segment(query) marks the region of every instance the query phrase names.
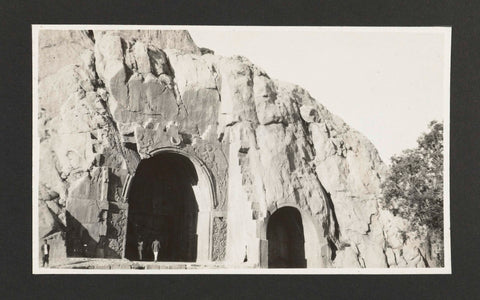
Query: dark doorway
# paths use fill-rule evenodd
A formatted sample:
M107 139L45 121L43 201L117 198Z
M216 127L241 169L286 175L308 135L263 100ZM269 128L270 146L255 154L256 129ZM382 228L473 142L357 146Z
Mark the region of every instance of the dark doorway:
M301 216L298 210L292 207L284 207L277 210L269 219L267 227L268 253L268 268L305 268L306 264L304 243L305 243Z
M198 178L192 162L185 156L173 153L162 153L149 159L141 161L132 182L129 198L129 205L126 248L125 257L131 260L139 260L138 247L138 240L143 240L143 260L153 260L153 254L151 246L154 239L158 238L161 244L161 248L158 255L159 261L176 261L195 262L197 255L197 231L198 205L192 187L197 184Z

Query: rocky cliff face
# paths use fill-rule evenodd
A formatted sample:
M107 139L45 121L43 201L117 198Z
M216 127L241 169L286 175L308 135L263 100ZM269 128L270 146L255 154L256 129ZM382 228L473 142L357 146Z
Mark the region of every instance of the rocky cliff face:
M262 247L256 241L265 239L265 229L269 216L282 206L293 206L301 211L304 222L307 260L314 266L331 267L379 267L424 266L424 258L418 245L408 245L407 240L401 233L407 225L379 208L380 184L387 171L374 146L363 136L330 112L300 87L272 79L261 69L242 57L221 57L210 53L202 54L186 31L59 31L41 30L39 38L39 115L40 161L39 192L40 233L42 237L57 232L68 232L71 224L79 224L81 230L88 232L93 244L105 243L108 257L121 257L124 250L128 205L125 188L141 160L150 158L157 149L172 147L199 158L213 176L215 196L211 209L212 223L211 259L234 264L242 260L247 250L249 257L261 257Z

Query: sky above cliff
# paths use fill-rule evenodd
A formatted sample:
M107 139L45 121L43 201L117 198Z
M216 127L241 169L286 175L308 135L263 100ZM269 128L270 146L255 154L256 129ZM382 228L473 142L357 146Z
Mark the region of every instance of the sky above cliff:
M428 32L410 32L391 30L384 32L377 30L361 31L357 30L349 31L334 30L296 29L241 29L197 28L188 30L198 46L214 50L216 54L224 56L239 55L244 56L267 72L272 78L297 84L307 89L314 98L352 127L361 132L373 142L384 162L389 164L391 155L400 154L402 150L415 147L417 138L427 130L427 124L432 120L445 120L445 97L448 93L448 67L449 48L445 46L448 39L444 31Z

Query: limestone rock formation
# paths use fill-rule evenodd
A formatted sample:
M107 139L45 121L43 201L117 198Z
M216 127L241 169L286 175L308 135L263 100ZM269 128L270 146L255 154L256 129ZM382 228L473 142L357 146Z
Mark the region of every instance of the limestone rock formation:
M78 255L78 242L86 243L88 256L124 257L127 246L129 192L139 165L163 151L178 153L192 160L198 173L198 182L193 189L198 202L197 259L221 261L230 266L244 264L255 267L268 267L268 220L276 211L286 206L297 208L302 217L306 266L311 267L383 267L422 266L424 261L418 245L408 246L400 235L401 222L379 208L378 201L381 196L380 184L386 170L374 146L363 136L330 112L299 86L271 79L266 72L243 57L224 57L213 55L213 51L200 51L186 31L63 31L41 30L39 38L39 117L40 159L39 193L41 237L60 231L66 232L66 251L69 256Z

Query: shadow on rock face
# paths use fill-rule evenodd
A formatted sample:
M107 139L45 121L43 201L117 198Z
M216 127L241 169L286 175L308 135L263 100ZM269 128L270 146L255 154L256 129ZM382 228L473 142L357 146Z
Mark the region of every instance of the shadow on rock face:
M100 236L98 241L91 237L88 230L74 217L67 211L67 230L66 239L67 257L74 257L115 258L120 258L119 254L108 246L108 240L106 236L102 235Z

